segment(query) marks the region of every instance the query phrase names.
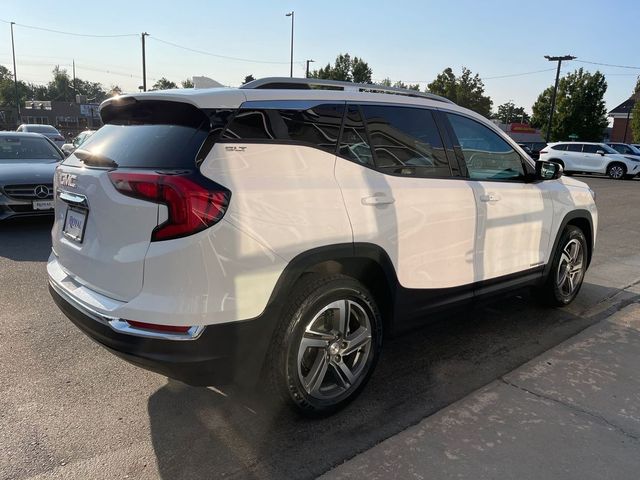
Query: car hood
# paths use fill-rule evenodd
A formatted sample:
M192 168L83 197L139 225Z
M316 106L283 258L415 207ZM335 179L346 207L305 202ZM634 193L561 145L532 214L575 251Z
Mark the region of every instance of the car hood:
M44 183L48 184L53 183L54 172L59 163L55 162L49 163L36 162L4 162L0 160L0 184L25 184Z

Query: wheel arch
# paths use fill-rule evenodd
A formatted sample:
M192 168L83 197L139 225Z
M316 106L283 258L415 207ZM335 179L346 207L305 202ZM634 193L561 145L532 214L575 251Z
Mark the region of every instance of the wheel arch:
M587 241L587 267L589 266L592 257L594 245L593 219L591 213L587 210L579 209L567 213L563 219L557 231L553 246L550 252L550 259L547 263L544 273L545 278L550 272L553 256L558 246L562 234L568 225L572 225L580 228L583 232Z

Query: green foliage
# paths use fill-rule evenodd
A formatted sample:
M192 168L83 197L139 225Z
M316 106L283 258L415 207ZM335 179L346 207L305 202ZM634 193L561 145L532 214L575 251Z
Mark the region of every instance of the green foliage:
M632 140L628 136L627 141L631 143L632 141L636 143L640 141L640 101L636 101L633 108L631 112L632 117L630 123L630 130L632 133Z
M255 80L254 76L252 74L248 74L250 75L247 75L242 83L243 85L250 82Z
M309 76L311 78L325 79L354 82L357 83L371 83L372 71L368 64L363 59L356 57L352 57L348 54L339 54L336 59L333 66L329 62L325 67L311 72Z
M151 90L162 90L177 89L178 87L176 83L167 79L166 77L162 77L156 81L152 87Z
M497 113L493 114L491 118L498 120L502 123L517 123L515 122L530 123L530 117L525 111L524 107L516 107L513 102L507 102L503 104L498 106Z
M551 141L568 139L570 135L577 135L578 140L591 141L600 141L608 124L607 117L607 112L604 100L607 85L604 75L598 71L592 74L581 68L562 77L559 82L553 121L551 128ZM549 86L541 93L532 108L533 112L531 124L546 133L551 105L553 86Z
M188 78L184 80L181 83L182 88L194 88L194 85L192 79Z
M492 99L488 96L484 95L484 85L478 74L473 75L471 71L465 67L462 68L462 73L459 77L455 75L452 68L448 67L431 82L427 87L427 91L435 94L440 95L453 101L460 106L467 108L487 117L491 115Z

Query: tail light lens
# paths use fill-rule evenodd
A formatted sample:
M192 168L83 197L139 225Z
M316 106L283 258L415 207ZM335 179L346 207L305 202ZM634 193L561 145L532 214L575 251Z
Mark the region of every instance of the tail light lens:
M231 194L228 190L198 174L190 173L166 173L161 172L145 173L130 173L118 171L111 171L108 175L115 188L121 193L131 197L166 205L168 209L168 219L153 230L151 241L160 241L183 237L199 232L215 224L222 219L228 206Z

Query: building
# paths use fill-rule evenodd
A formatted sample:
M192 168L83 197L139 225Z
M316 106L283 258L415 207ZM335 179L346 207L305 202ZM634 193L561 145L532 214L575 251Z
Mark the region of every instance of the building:
M609 117L613 117L613 124L610 137L610 141L615 142L632 143L636 143L639 139L634 140L630 122L633 117L632 113L636 100L640 99L640 92L633 95L622 103L609 112Z
M99 114L99 104L95 103L87 103L85 98L79 95L76 102L69 102L47 101L36 100L26 101L21 112L21 122L32 124L46 124L54 126L67 137L72 137L84 130L98 128L102 125Z

